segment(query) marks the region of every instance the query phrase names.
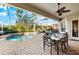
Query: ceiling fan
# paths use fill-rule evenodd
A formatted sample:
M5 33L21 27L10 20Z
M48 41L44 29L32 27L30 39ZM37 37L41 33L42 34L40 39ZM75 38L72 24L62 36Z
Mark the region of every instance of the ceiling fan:
M62 15L62 13L70 12L72 10L64 10L67 8L65 6L60 8L60 3L58 3L58 10L56 12L57 15L60 16Z

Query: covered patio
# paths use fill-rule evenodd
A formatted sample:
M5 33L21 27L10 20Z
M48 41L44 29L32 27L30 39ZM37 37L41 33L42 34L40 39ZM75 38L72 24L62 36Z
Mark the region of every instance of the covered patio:
M44 3L46 4L40 3L34 3L30 4L32 3L28 4L29 3L25 4L14 4L16 3L12 4L14 3L10 4L10 5L22 8L26 10L28 10L36 13L44 16L55 20L59 21L59 31L62 32L68 32L70 40L71 39L76 39L77 40L79 36L79 35L76 35L78 37L74 37L72 33L73 33L72 30L74 29L73 26L73 21L76 20L78 20L79 10L78 12L79 8L76 7L79 6L79 4L77 3L61 3L60 7L66 6L65 7L67 8L65 9L71 10L71 12L65 13L62 14L62 16L58 16L56 13L57 9L58 11L58 7L57 3ZM78 28L79 29L77 25L77 24L74 26L77 26L76 32L78 33L76 34L79 34ZM62 28L63 26L65 30L62 30ZM63 24L63 25L60 24L64 23ZM26 6L26 7L25 8L25 6ZM77 21L77 22L78 22L79 21ZM78 24L78 25L79 25L79 24Z
M57 3L31 3L33 4L29 3L31 4L26 3L28 4L24 3L8 3L10 4L5 4L7 5L16 7L21 9L30 11L35 13L38 14L45 16L46 18L50 18L55 20L58 21L59 28L59 32L63 33L67 32L69 36L68 37L68 42L69 48L63 51L65 52L63 53L60 48L59 51L60 49L59 54L62 55L79 55L79 49L78 44L79 46L79 40L78 42L79 38L79 30L78 32L79 28L79 18L78 20L79 16L78 18L79 14L79 8L76 7L79 6L79 4L77 3L73 4L73 3L68 4L70 3L61 3L60 7L61 7L65 6L67 10L68 9L69 9L72 11L68 13L62 13L62 14L60 17L59 15L55 13L58 8L58 7ZM0 54L7 55L50 55L50 51L50 47L46 47L45 52L43 49L43 39L44 33L39 33L32 35L33 36L31 40L23 40L22 42L18 41L9 41L1 40L0 43L1 43L0 46ZM53 46L52 48L52 53L51 55L56 55L57 53L57 52L54 48Z

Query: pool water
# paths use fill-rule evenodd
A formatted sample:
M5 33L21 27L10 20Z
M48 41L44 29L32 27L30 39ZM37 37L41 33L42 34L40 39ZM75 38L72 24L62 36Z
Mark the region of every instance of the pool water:
M24 35L20 34L16 34L11 36L6 37L6 40L12 41L16 41L25 40L31 40L32 38L32 36L30 35Z

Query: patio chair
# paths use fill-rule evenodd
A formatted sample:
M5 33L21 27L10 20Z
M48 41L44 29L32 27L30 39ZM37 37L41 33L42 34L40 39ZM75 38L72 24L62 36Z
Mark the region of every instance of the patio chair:
M52 46L56 43L49 37L47 36L49 35L44 35L43 38L43 42L44 52L45 50L45 46L51 47L50 48L50 54L52 54Z
M62 38L60 42L61 42L61 46L62 52L64 52L63 49L67 49L68 47L68 37L67 33L66 33L63 38Z

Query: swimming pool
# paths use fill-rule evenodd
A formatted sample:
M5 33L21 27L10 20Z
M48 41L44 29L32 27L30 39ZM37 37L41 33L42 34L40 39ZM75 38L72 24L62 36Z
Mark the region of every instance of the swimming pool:
M25 40L31 40L32 39L32 35L24 35L20 34L17 34L13 35L6 37L6 40L12 41L16 41Z

